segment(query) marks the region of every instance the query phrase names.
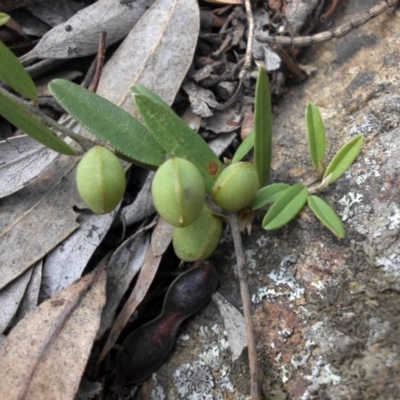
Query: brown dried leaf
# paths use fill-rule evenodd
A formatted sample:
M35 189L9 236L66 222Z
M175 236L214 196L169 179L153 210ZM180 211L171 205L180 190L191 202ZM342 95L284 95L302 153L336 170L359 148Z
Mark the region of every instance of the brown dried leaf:
M199 33L199 9L197 0L157 0L135 26L104 68L97 92L104 95L111 101L121 106L130 113L134 113L134 107L129 88L134 84L139 83L156 92L167 104L172 104L176 94L191 64Z
M229 302L220 293L215 292L212 297L220 312L223 318L225 327L229 340L229 344L231 349L232 357L233 362L239 358L242 353L243 349L247 346L247 342L245 322L244 318L240 312Z
M163 255L155 255L153 248L153 244L147 250L143 265L134 288L126 303L125 303L112 328L99 358L99 363L104 359L115 343L131 316L145 297L149 288L152 283L158 269L162 256ZM152 242L153 242L153 238L159 236L159 229L163 229L165 223L161 218L153 231Z
M100 321L101 311L105 302L106 269L101 268L88 275L53 298L41 304L37 309L22 320L10 333L0 351L0 399L53 399L57 398L72 399L78 389L82 374L85 368Z
M98 48L99 36L101 32L107 32L107 46L125 37L139 19L144 13L153 0L144 0L136 1L129 5L122 2L118 2L114 0L100 0L80 11L63 23L56 26L44 35L36 46L32 51L21 58L24 63L32 60L48 58L56 59L81 57L96 53Z
M58 244L80 226L76 223L77 214L73 209L74 204L81 204L77 193L73 168L78 159L62 156L33 184L19 192L2 200L0 211L1 228L0 233L0 252L2 256L2 272L0 276L0 290L20 275L32 265L40 260Z

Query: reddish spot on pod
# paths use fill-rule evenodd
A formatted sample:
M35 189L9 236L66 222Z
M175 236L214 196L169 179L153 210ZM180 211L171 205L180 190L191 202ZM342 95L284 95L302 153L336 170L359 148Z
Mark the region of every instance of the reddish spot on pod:
M207 173L211 176L217 176L219 174L220 170L219 166L218 165L215 161L211 161L208 166L207 169Z

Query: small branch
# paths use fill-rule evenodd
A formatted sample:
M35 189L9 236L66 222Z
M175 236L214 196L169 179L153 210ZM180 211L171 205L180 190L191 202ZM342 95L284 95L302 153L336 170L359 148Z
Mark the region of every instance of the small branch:
M246 13L248 22L248 34L246 51L244 64L239 76L239 77L242 82L246 77L248 72L251 67L252 55L252 50L254 35L254 22L253 17L250 0L244 0Z
M247 281L246 263L243 248L241 236L239 228L238 217L238 213L231 213L229 216L229 220L230 228L232 233L235 251L238 267L238 275L243 308L243 312L245 320L249 362L250 376L251 400L261 400L261 392L260 388L258 367L257 360L257 353L255 340L254 327L252 315L252 311L250 297Z

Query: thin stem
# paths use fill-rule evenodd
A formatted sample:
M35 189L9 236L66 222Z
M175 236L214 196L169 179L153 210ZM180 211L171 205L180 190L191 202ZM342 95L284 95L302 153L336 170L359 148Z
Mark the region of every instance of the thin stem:
M251 304L249 291L247 281L246 263L239 226L237 213L231 213L229 216L229 222L234 244L235 251L238 267L238 275L243 308L243 313L245 319L248 351L250 374L250 378L251 400L261 400L261 393L259 379L259 374L257 360L257 354Z
M50 118L41 112L37 106L33 105L28 102L23 100L4 89L0 87L0 92L18 104L23 108L42 122L53 129L62 133L69 137L79 144L85 151L97 143L91 140L81 136Z

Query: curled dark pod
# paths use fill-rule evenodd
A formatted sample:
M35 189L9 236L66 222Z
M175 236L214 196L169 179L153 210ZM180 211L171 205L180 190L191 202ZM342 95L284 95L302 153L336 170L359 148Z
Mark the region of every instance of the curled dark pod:
M178 330L182 322L202 309L210 300L218 285L218 274L210 262L206 261L198 266L187 271L174 280L166 294L161 315L129 334L123 343L121 349L118 353L116 358L117 380L125 385L138 383L146 379L158 370L173 348Z

